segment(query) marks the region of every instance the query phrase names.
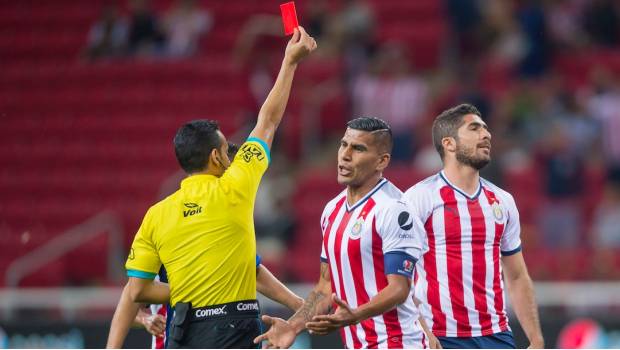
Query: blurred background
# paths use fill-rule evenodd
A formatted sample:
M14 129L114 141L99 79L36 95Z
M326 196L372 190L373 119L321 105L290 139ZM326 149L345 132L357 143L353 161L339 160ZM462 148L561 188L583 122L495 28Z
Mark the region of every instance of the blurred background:
M620 347L620 136L620 1L607 0L297 0L299 21L319 42L319 50L299 67L287 111L273 147L273 161L261 184L255 214L258 251L265 265L302 295L318 277L320 243L319 218L325 203L342 189L336 182L336 151L347 120L357 116L380 116L392 125L396 144L387 177L404 190L440 169L441 163L431 144L430 124L441 110L465 101L479 107L493 134L493 160L482 175L513 194L521 213L523 252L535 285L548 347ZM240 144L245 139L276 76L285 44L277 0L176 0L84 1L0 0L0 329L0 347L102 347L124 278L123 264L129 246L147 208L178 188L182 175L176 162L171 140L181 123L197 118L217 119L228 138ZM301 347L342 347L337 337L301 338ZM146 348L151 344L144 330L131 332L127 345ZM265 312L287 316L286 310L264 301ZM513 314L513 328L520 346L527 344Z

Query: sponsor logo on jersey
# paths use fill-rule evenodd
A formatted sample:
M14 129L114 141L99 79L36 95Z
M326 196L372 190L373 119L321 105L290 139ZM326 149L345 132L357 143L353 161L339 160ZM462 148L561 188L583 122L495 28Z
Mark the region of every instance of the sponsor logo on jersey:
M410 214L406 211L404 211L399 214L398 219L398 223L401 229L407 231L411 229L413 225L413 219Z
M202 207L195 203L188 202L190 203L184 203L184 205L187 209L183 211L183 216L185 217L192 216L198 214L202 212Z

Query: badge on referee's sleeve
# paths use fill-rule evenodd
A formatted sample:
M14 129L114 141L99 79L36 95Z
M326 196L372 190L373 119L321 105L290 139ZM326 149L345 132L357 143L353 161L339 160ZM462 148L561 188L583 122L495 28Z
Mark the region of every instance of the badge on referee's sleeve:
M255 146L257 145L250 144L246 144L242 147L241 151L244 153L242 155L244 160L249 163L252 159L254 157L255 157L260 161L262 161L265 157L263 152L260 147Z

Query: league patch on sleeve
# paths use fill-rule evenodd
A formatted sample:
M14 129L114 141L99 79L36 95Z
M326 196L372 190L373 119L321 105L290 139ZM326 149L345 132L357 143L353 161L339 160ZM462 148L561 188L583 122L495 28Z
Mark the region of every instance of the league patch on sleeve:
M241 149L243 159L248 163L255 157L260 161L262 161L265 157L264 153L261 148L256 146L257 145L249 144L245 144Z
M403 263L403 268L406 273L412 273L415 264L413 261L409 260L404 260Z

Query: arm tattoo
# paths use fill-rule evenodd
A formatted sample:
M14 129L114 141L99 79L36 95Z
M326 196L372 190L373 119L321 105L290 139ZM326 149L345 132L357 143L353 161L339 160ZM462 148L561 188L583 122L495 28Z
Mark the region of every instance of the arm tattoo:
M325 297L324 293L313 291L312 290L304 302L303 307L299 310L292 316L291 321L295 319L301 319L304 323L311 321L313 316L315 316L317 312L316 307Z
M331 276L329 266L327 263L322 263L321 266L321 272L320 270L321 279L328 281L326 282L331 282Z
M301 319L304 323L311 321L313 316L314 316L318 313L317 306L325 299L326 295L320 291L314 291L313 289L305 300L302 308L297 311L291 318L291 320ZM331 278L330 274L329 265L323 262L321 265L321 272L320 270L321 279L325 280L329 282ZM330 304L327 311L330 313L332 308Z

